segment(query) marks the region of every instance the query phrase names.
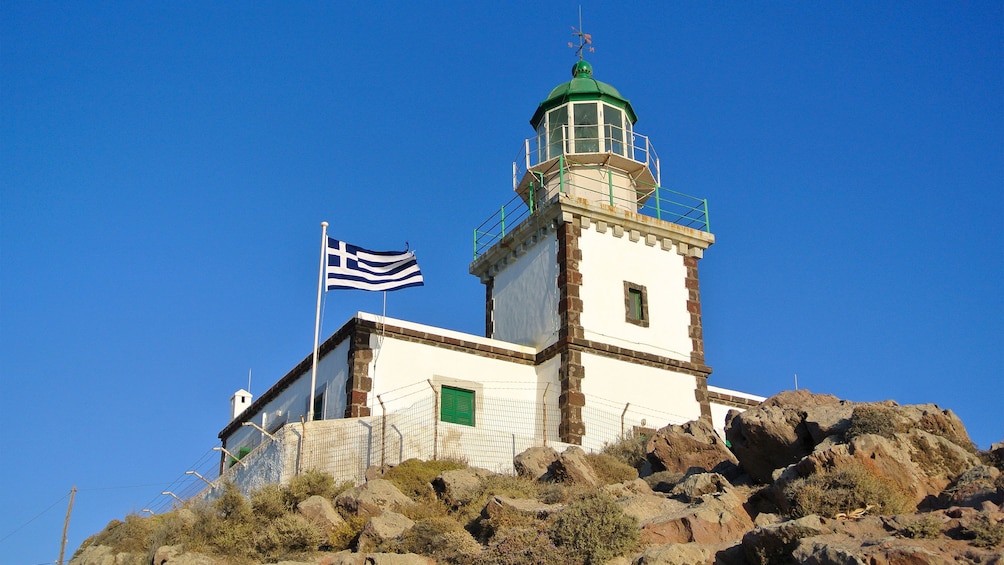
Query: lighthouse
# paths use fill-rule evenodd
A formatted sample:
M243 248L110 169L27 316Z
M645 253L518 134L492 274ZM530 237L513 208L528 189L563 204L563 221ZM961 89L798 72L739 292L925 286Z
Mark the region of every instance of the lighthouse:
M612 86L594 78L592 64L580 58L571 69L572 79L555 87L536 108L530 120L534 135L525 140L513 167L513 200L475 230L471 273L480 278L486 289L486 337L537 348L537 368L543 372L557 371L560 440L578 445L589 432L583 414L592 397L615 400L645 399L685 418L711 417L707 385L711 369L705 364L698 271L698 262L715 239L709 228L707 201L671 190L664 185L658 155L650 139L634 129L638 118L629 100Z

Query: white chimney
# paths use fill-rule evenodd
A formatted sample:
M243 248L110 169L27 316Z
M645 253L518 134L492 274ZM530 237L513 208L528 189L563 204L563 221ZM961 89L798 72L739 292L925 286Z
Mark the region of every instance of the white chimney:
M246 390L242 389L234 393L234 394L231 398L231 415L230 417L231 421L237 418L252 402L252 394Z

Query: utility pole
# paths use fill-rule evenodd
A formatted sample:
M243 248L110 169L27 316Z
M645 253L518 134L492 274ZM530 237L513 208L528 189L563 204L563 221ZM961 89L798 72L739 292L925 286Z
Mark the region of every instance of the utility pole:
M71 489L67 513L65 518L58 564L63 565L65 549L67 538L68 527L74 502L75 494L78 488L74 485Z

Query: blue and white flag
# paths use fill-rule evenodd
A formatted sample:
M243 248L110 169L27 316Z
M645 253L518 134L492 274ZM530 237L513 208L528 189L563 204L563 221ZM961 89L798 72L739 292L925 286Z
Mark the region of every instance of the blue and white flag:
M424 285L423 278L413 251L396 251L392 252L372 251L328 237L327 244L326 289L356 289L370 291L386 291Z

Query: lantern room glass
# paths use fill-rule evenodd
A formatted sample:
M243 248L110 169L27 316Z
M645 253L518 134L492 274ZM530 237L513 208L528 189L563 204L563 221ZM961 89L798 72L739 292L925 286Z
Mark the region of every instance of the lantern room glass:
M612 153L632 158L631 125L622 109L598 102L574 102L556 108L548 112L537 128L537 137L538 157L541 162L566 154L599 153Z

